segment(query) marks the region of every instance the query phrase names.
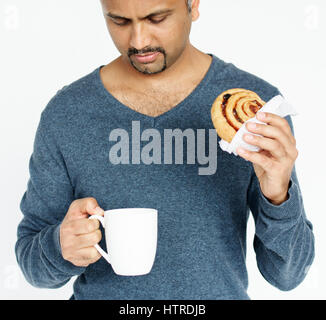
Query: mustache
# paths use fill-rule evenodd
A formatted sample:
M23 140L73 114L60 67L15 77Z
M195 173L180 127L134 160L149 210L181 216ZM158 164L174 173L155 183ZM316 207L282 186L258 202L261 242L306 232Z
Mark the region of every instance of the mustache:
M140 50L138 50L134 48L129 48L128 51L128 57L130 57L132 55L138 54L136 55L148 53L159 52L163 53L165 56L165 51L164 49L160 47L155 47L157 48L148 48Z

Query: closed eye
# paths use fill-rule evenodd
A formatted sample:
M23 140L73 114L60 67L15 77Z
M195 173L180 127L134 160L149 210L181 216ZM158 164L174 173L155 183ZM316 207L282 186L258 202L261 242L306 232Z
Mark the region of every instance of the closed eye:
M115 24L120 26L124 26L128 24L130 21L131 20L121 19L117 19L122 22L118 22L117 20L112 19ZM158 24L162 22L167 18L165 17L161 19L156 19L149 17L151 18L148 18L149 21L154 24Z
M112 19L115 24L121 26L127 25L130 21L131 20L127 20L119 19L120 21L123 20L123 22L118 22Z
M167 18L165 17L163 18L158 20L156 19L151 18L149 19L151 23L157 24L162 22Z

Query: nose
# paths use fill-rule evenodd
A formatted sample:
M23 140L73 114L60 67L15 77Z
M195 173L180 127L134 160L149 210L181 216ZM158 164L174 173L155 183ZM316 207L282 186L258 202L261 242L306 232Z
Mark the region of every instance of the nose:
M141 50L149 46L150 46L151 40L150 33L145 26L141 23L136 23L132 28L132 30L130 38L130 46L138 50Z

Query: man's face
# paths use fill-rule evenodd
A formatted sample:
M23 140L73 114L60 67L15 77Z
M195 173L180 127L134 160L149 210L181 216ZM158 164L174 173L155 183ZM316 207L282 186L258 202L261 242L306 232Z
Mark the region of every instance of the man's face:
M187 9L186 0L102 0L103 11L108 29L114 43L124 59L130 63L136 70L144 74L154 74L159 73L170 67L180 56L184 50L189 40L192 18Z

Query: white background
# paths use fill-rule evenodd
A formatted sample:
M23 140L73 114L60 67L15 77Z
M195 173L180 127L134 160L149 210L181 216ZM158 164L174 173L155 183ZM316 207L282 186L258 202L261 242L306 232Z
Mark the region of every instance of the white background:
M324 95L325 88L326 58L326 0L202 0L200 7L201 16L192 26L191 43L205 53L213 53L225 61L234 63L238 67L256 75L278 87L283 94L299 110L299 115L293 119L299 154L296 166L308 219L313 223L316 242L316 258L304 282L294 290L287 292L280 291L265 281L258 271L252 246L254 226L250 217L248 228L248 249L247 260L249 279L249 296L253 299L326 299L325 278L326 256L324 246L326 241L325 222L325 151L324 134L326 114ZM68 299L72 292L73 279L63 288L51 290L34 288L27 283L17 265L14 250L17 226L22 217L19 207L20 201L26 189L29 176L28 163L32 152L34 137L41 113L47 103L60 88L89 73L99 66L108 63L119 55L107 32L99 1L54 0L2 0L0 6L0 106L1 110L0 141L0 178L1 215L0 234L0 299Z

